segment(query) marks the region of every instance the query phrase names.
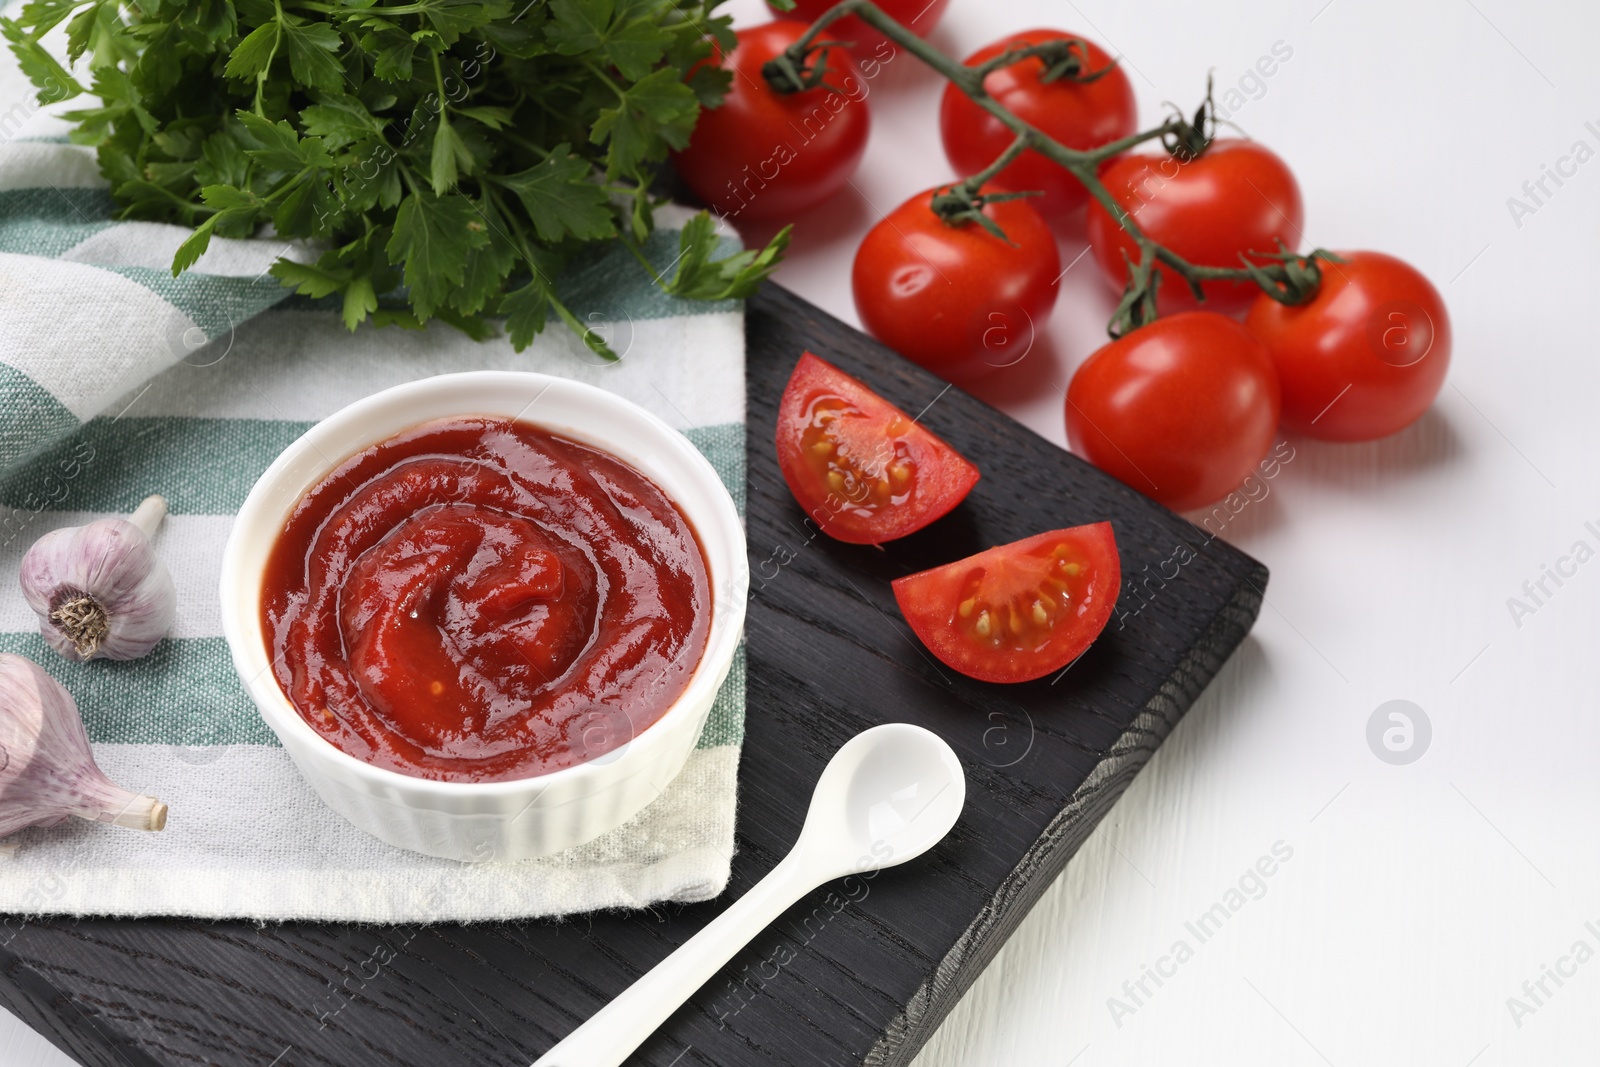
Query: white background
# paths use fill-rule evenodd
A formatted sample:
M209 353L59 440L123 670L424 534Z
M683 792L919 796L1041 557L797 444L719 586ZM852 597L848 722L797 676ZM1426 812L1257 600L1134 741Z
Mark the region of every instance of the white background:
M1419 266L1446 295L1456 332L1451 378L1434 410L1412 429L1378 444L1333 446L1295 439L1296 457L1225 535L1273 568L1267 606L1249 639L918 1059L917 1067L969 1065L1490 1065L1593 1062L1600 1029L1600 959L1588 960L1536 1007L1520 988L1582 941L1600 952L1600 851L1596 851L1600 561L1586 564L1518 628L1506 603L1581 538L1600 550L1600 469L1595 462L1600 373L1593 314L1600 283L1600 159L1592 159L1518 226L1506 203L1581 140L1600 152L1600 6L1498 0L1215 0L1204 4L1121 0L956 0L932 40L960 56L1012 30L1045 25L1086 34L1125 57L1147 126L1168 99L1193 109L1209 68L1223 92L1281 41L1294 52L1234 118L1293 165L1307 200L1307 245L1387 250ZM803 218L780 281L842 318L855 321L847 276L855 244L885 210L950 174L937 141L938 79L902 55L872 84L873 139L854 191ZM1045 344L982 394L1051 440L1063 441L1060 388L1100 340L1111 299L1087 258L1067 273ZM1413 700L1432 721L1432 743L1418 762L1396 767L1377 760L1365 740L1368 717L1388 699ZM1186 928L1280 840L1293 857L1203 946ZM0 1064L39 1067L67 1062L41 1038L9 1019L0 1028ZM1121 989L1182 939L1195 954L1136 1004ZM756 0L735 0L743 23L762 17ZM1515 995L1537 1010L1514 1020L1506 1000ZM1111 996L1136 1010L1113 1018Z

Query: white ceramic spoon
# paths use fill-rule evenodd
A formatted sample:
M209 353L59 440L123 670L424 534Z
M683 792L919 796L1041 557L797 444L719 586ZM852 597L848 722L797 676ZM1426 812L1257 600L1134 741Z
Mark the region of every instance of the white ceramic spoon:
M958 819L965 800L965 778L956 755L945 742L927 730L908 724L886 724L864 731L845 744L828 763L816 787L801 834L793 849L771 872L718 917L534 1063L533 1067L617 1067L684 1002L753 938L811 890L827 882L853 874L897 865L920 855L942 839Z

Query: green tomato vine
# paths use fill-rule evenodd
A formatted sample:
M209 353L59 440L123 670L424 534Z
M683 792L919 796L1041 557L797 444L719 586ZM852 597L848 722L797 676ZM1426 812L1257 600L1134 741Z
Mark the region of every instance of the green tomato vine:
M1069 170L1131 238L1140 252L1136 261L1127 262L1128 280L1107 330L1114 338L1157 318L1158 263L1182 278L1202 301L1201 282L1219 280L1253 282L1276 300L1291 305L1309 301L1322 282L1318 261L1338 261L1333 254L1321 248L1301 256L1284 248L1242 254L1240 267L1225 267L1195 264L1148 236L1099 179L1100 164L1140 144L1157 140L1182 163L1204 154L1214 138L1216 124L1209 83L1206 98L1191 118L1176 112L1160 124L1093 149L1079 150L1067 147L1017 116L988 94L984 84L988 74L1027 59L1038 58L1045 64L1042 80L1093 81L1111 69L1088 70L1087 50L1081 41L1071 39L1014 47L976 66L962 65L889 16L869 0L842 0L820 16L784 54L768 64L763 73L775 91L790 92L822 82L808 71L820 35L836 20L853 14L940 74L1014 133L1015 141L985 169L939 192L932 208L950 225L978 224L1003 237L982 210L983 204L1034 194L985 192L983 187L1023 152L1032 149Z

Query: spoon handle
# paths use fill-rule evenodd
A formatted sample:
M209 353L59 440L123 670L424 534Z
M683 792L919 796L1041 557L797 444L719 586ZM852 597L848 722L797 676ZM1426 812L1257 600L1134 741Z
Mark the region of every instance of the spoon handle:
M817 884L792 851L772 871L713 921L538 1059L531 1067L616 1067L743 947Z

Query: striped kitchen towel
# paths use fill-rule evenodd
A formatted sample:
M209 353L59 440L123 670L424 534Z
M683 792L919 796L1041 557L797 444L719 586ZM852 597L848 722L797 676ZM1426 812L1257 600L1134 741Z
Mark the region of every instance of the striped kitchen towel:
M217 241L192 271L174 280L169 261L186 232L173 226L118 221L91 154L59 138L60 123L42 114L16 129L16 100L32 100L8 53L0 63L0 541L0 613L0 648L44 665L77 698L99 764L115 781L170 805L168 828L150 835L81 821L19 833L14 858L0 861L0 912L318 919L385 922L525 917L713 898L727 883L732 853L737 769L744 717L744 661L738 657L689 765L660 799L628 824L583 847L539 861L467 865L398 850L356 830L320 802L267 729L240 685L221 634L217 597L221 551L244 495L277 453L319 419L365 395L406 380L467 369L533 369L580 379L625 395L681 430L712 461L742 510L744 494L743 315L739 303L689 303L664 296L623 249L597 251L572 267L560 282L562 298L624 357L604 365L558 323L520 355L503 339L478 344L447 327L345 331L336 313L292 296L264 271L277 256L301 251L280 241ZM20 557L43 532L129 511L152 491L165 495L172 511L155 542L177 581L180 606L176 629L151 655L133 662L68 663L45 645L15 583ZM674 257L677 234L664 229L646 250L663 267ZM668 228L685 216L662 213Z

